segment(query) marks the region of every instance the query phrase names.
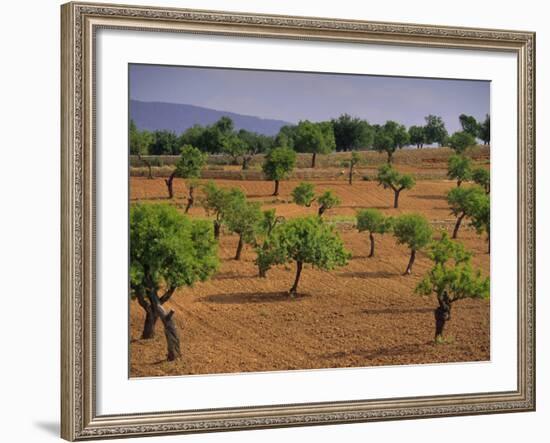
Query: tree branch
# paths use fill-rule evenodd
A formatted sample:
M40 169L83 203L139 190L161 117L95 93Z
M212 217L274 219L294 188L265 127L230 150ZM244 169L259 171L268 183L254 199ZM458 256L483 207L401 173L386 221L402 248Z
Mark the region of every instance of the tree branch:
M176 290L176 287L172 286L160 297L159 301L161 305L168 301Z

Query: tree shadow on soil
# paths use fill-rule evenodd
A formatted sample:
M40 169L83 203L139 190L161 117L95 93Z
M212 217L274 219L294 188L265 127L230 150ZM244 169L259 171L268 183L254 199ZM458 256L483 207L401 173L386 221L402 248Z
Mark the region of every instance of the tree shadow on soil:
M425 307L427 308L393 308L371 309L366 309L361 312L367 315L398 315L403 314L426 313L433 313L434 308Z
M446 201L447 199L448 198L444 195L412 195L409 197L413 198L425 200L442 200Z
M342 351L333 353L325 354L321 357L329 359L349 357L353 356L371 360L382 357L402 357L416 355L425 352L427 346L433 343L429 341L421 344L406 344L394 346L375 348L377 349L357 349L347 352L342 352Z
M278 292L256 293L244 293L238 293L218 294L206 296L201 298L200 301L209 303L228 304L265 303L274 303L297 302L308 298L312 295L306 294L299 294L295 297L290 297L288 292Z
M218 274L213 277L212 276L212 280L231 280L244 279L248 279L257 277L257 274L251 275L243 275L238 273L232 272L228 272L226 273L222 273ZM229 260L227 261L235 261L233 258Z
M341 277L354 278L394 278L402 275L399 273L384 271L366 271L364 272L345 272L337 274ZM355 257L358 258L360 257Z

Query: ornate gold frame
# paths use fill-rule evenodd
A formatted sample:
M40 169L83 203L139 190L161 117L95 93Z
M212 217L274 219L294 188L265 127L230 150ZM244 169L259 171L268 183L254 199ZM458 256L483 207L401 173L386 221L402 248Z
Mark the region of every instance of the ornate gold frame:
M535 34L530 32L464 28L281 16L101 4L69 3L61 7L62 29L62 116L62 213L62 288L61 433L63 438L71 440L293 426L522 411L535 410ZM518 63L518 382L516 391L457 395L256 407L101 416L95 413L94 326L95 234L94 213L95 197L94 176L94 34L99 28L196 33L295 39L472 49L511 52L517 55Z

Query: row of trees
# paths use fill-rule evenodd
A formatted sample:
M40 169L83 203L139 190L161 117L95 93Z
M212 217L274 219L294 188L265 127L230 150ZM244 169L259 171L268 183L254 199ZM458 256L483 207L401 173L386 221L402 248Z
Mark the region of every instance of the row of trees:
M147 339L154 337L156 323L161 319L167 344L167 360L174 360L181 355L179 331L174 320L175 312L164 307L179 287L191 286L198 281L203 281L214 275L219 265L216 236L221 223L226 223L229 229L240 236L235 258L239 260L244 242L252 244L256 251L259 276L265 278L271 266L291 263L295 263L295 277L288 294L292 297L297 295L299 282L305 265L328 271L346 265L351 257L338 233L320 216L303 217L286 220L276 217L274 210L261 211L258 205L248 201L236 189L222 190L210 183L206 198L209 211L215 212L214 227L207 221L189 219L172 206L163 204L137 204L130 208L130 276L131 296L146 311L142 338ZM434 264L416 288L416 292L426 295L435 294L439 305L434 311L436 341L441 339L445 323L449 320L452 303L464 298L486 298L489 294L489 280L471 266L471 254L460 244L450 239L446 233L442 233L441 239L434 242L432 229L427 219L419 214L405 214L394 218L386 217L374 208L357 213L357 227L360 232L368 231L372 249L369 257L374 257L374 234L393 232L398 244L406 245L410 250L410 257L404 275L411 274L417 252L425 249Z
M472 146L479 138L487 145L490 140L490 118L488 114L483 122L478 122L474 117L463 114L459 117L462 129L450 136L441 117L433 115L425 116L425 126L412 126L407 129L404 125L394 121L387 121L384 125L370 124L364 120L344 114L336 119L321 122L301 121L296 125L287 125L282 127L277 135L272 137L259 134L242 129L236 131L232 120L228 117L223 117L212 125L205 126L195 125L179 135L163 130L151 132L138 130L132 120L130 124L130 152L140 158L147 166L151 166L143 156L150 155L179 155L183 146L190 145L197 147L201 152L211 154L225 154L231 157L235 165L241 163L243 169L248 169L250 161L254 155L267 152L276 147L286 147L298 152L312 154L311 167L315 167L317 154L328 154L334 151L350 151L362 149L371 149L388 154L388 163L392 162L395 151L405 146L414 145L421 149L425 144L454 145L463 141L465 136Z

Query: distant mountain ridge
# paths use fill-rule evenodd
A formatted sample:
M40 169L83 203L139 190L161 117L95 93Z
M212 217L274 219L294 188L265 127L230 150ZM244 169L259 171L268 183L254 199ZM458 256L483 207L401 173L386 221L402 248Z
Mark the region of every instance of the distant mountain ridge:
M242 129L266 135L276 135L281 127L292 123L280 120L268 119L252 116L191 105L160 102L149 102L134 100L130 100L130 117L135 123L139 130L168 130L180 134L190 127L197 124L204 126L211 125L224 116L232 118L236 130Z

